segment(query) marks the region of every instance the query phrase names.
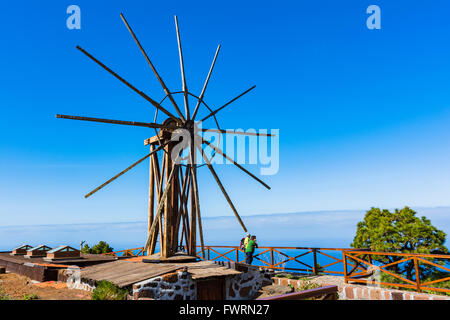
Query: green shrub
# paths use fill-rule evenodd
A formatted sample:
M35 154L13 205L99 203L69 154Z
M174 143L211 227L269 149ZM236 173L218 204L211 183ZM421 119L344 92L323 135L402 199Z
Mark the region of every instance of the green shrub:
M35 300L39 299L39 296L35 294L24 294L23 299L24 300Z
M105 280L103 280L98 282L97 286L93 291L91 296L92 300L125 300L128 292L124 289L122 289L110 282Z
M322 286L317 283L313 282L312 282L308 280L299 280L299 285L297 289L297 291L301 291L318 288Z
M104 241L100 241L99 243L95 245L91 248L88 244L85 244L83 248L81 250L82 253L95 254L99 254L112 252L114 250L109 244Z
M0 288L0 300L11 300L10 296L6 294L4 294L1 290Z

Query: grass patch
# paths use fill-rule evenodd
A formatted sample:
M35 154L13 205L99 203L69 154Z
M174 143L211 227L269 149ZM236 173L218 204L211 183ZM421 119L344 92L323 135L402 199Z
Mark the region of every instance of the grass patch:
M103 280L98 282L97 286L93 291L91 296L92 300L125 300L128 292L124 289L122 289L110 282L105 280Z
M0 300L11 300L11 297L3 292L1 288L0 289Z
M23 299L24 300L38 300L39 298L39 296L35 294L24 294Z

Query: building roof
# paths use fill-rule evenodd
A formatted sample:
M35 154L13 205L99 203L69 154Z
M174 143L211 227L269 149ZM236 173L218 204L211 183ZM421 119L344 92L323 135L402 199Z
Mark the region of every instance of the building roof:
M80 251L78 250L73 248L67 245L61 245L47 252L50 253L54 253L62 250L67 248L69 252L70 251Z
M27 244L24 244L20 246L12 249L14 252L14 250L23 249L28 249L33 247Z
M42 245L39 245L28 250L26 251L33 251L41 249L47 250L51 250L51 248L45 245L41 244Z

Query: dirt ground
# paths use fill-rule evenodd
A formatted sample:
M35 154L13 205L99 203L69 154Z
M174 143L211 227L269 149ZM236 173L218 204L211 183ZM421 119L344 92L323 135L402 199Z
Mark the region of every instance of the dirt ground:
M0 295L6 295L13 300L23 300L25 295L37 295L38 299L43 300L90 300L90 293L82 290L68 289L65 283L60 283L52 281L40 283L34 283L30 278L20 275L12 273L7 273L3 274L0 274Z

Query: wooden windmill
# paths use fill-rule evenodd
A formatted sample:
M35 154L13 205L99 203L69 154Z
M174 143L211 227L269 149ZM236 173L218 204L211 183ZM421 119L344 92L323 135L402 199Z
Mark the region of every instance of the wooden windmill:
M196 256L196 238L199 233L202 250L204 245L197 176L198 163L196 157L200 154L245 232L247 230L236 209L211 163L211 157L218 154L225 158L269 190L269 186L225 154L222 150L203 138L199 133L208 131L223 134L264 135L270 136L270 134L247 133L241 132L230 132L220 129L215 114L256 87L253 86L213 111L204 100L204 95L220 49L220 44L216 51L200 95L197 96L188 91L186 81L180 34L176 15L175 22L181 70L182 86L182 91L173 92L169 90L133 31L124 16L120 15L127 28L165 92L165 97L159 102L155 101L146 94L136 88L92 55L79 46L77 48L100 66L153 105L156 110L154 123L116 120L56 114L57 118L98 122L151 128L155 130L156 135L144 141L149 146L150 152L142 158L84 196L87 198L148 158L150 158L149 200L148 221L148 235L145 247L148 256L154 254L158 237L160 241L160 259L166 259L175 255L179 247L185 247L189 256ZM213 129L207 129L201 128L201 124L209 118L214 118L217 127ZM162 107L166 97L170 101L177 115ZM182 112L174 97L177 93L183 96L184 112ZM206 115L199 122L196 118L201 108L206 109ZM157 123L158 112L162 112L167 117L162 123ZM202 148L203 144L214 153L209 159ZM194 99L195 107L190 111L189 98ZM180 135L184 144L180 147ZM184 153L185 162L181 160Z

